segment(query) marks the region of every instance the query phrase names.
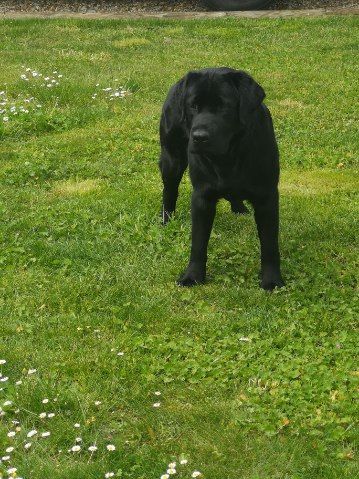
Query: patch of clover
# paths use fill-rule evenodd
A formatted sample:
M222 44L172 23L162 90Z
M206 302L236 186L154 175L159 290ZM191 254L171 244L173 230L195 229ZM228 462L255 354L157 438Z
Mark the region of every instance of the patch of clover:
M0 479L26 479L20 476L12 453L21 452L25 454L40 443L43 451L44 441L51 436L51 421L60 411L54 412L53 409L58 400L57 396L52 398L46 397L41 400L41 412L37 413L19 408L13 396L9 397L8 391L18 390L27 381L38 374L37 368L31 368L25 371L23 378L12 381L6 373L7 360L0 358L0 419L7 429L7 442L0 445ZM73 442L68 445L67 453L74 456L81 455L89 455L89 460L101 450L109 454L116 452L116 446L110 443L99 445L95 441L85 444L81 436L82 424L78 422L73 424L74 432ZM169 463L165 472L160 479L167 479L176 474L180 477L189 477L196 478L203 475L197 470L192 472L186 467L188 460L182 456L178 461ZM32 421L31 428L24 428L20 420L21 414L31 415ZM104 479L112 478L118 476L114 471L104 472ZM111 352L121 357L125 354L116 348L112 348ZM97 400L93 402L97 409L101 407L103 401ZM161 397L161 391L153 391L154 396ZM76 328L80 331L84 328ZM155 402L154 407L158 407ZM64 452L59 449L59 453Z

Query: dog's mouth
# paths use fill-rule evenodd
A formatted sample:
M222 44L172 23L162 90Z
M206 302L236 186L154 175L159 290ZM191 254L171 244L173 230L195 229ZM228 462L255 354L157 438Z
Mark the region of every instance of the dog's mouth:
M203 152L208 151L209 147L208 145L203 145L197 144L193 142L190 142L189 146L190 151L195 152Z
M203 154L211 156L215 156L219 155L220 156L228 152L229 146L226 142L214 141L208 141L199 143L194 141L190 140L188 146L189 152L192 153Z

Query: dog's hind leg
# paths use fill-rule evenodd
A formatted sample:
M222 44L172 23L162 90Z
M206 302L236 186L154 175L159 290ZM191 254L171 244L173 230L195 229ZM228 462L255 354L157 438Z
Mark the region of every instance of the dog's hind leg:
M164 148L162 148L159 164L163 183L163 196L161 216L163 225L166 225L175 210L178 196L178 188L188 163L186 154L180 157L176 157L172 155Z
M243 201L238 199L234 197L232 197L229 199L231 206L231 211L236 214L249 214L249 210L248 209L243 202Z

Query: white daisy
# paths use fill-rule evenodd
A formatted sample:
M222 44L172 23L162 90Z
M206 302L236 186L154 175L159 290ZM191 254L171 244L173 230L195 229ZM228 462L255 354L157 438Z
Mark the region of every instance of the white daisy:
M110 444L109 443L106 447L108 451L115 451L116 449L116 447L114 445Z

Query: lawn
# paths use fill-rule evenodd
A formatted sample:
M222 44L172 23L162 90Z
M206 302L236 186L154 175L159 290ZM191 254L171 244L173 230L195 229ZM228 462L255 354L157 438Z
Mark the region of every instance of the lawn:
M0 188L1 192L0 401L0 477L21 477L25 479L98 479L108 477L128 479L159 479L176 460L176 478L190 478L195 470L205 479L350 479L359 476L358 447L358 294L358 147L357 114L359 29L357 17L328 17L312 19L259 20L233 19L186 21L116 21L52 20L0 21ZM281 150L281 247L286 287L269 295L258 287L259 247L252 214L244 218L232 216L228 203L220 202L209 249L208 284L190 289L179 288L174 281L188 260L190 225L188 178L183 182L176 218L164 229L159 224L161 184L158 172L158 123L162 103L170 85L191 68L225 65L249 71L265 88Z

